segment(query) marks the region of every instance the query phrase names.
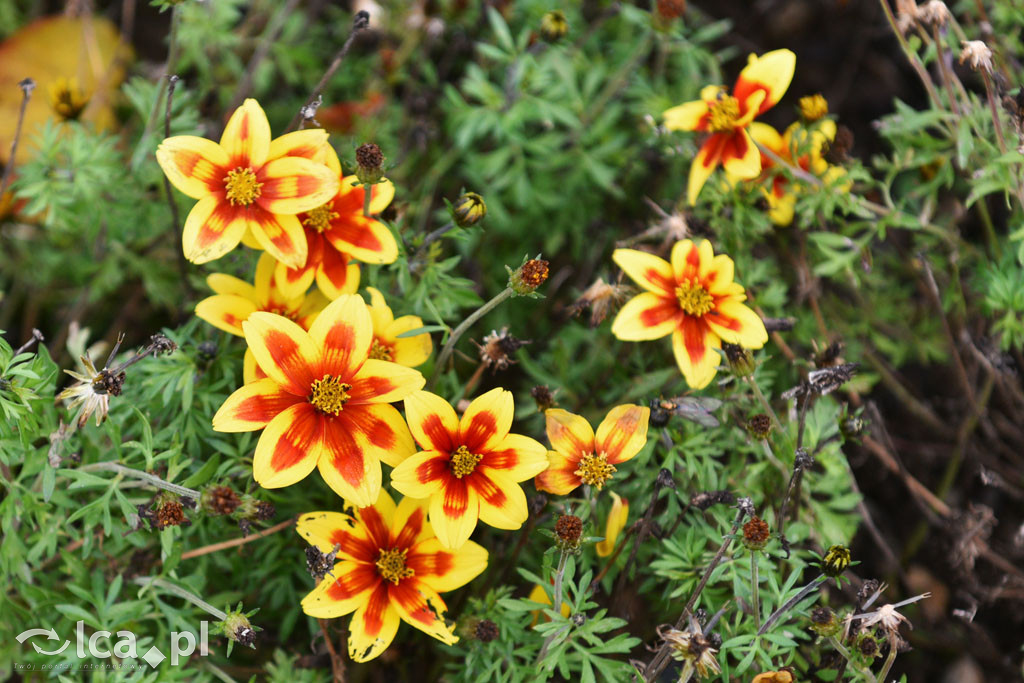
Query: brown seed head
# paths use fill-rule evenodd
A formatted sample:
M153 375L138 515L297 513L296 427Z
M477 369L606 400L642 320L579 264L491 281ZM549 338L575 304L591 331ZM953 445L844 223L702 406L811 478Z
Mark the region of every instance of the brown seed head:
M157 530L162 530L167 527L183 525L188 525L189 521L185 518L182 505L178 500L170 500L164 502L157 508L153 517L153 522Z
M847 162L854 143L854 137L852 131L845 126L839 125L837 129L835 137L831 143L826 143L827 147L823 154L824 159L830 164L837 165Z
M231 515L240 504L241 500L236 492L228 486L209 486L203 492L200 501L201 506L208 514L215 515Z
M548 386L544 385L537 385L532 388L530 393L537 406L538 412L543 412L557 405L554 394Z
M574 515L562 515L557 521L555 527L555 535L562 541L568 544L577 544L582 534L582 520L578 517Z
M484 619L478 622L474 634L477 640L487 643L492 641L498 638L500 634L498 627L494 622L488 619Z
M748 549L755 550L759 550L764 547L769 537L770 533L768 524L758 517L755 516L743 525L743 543Z
M549 262L539 259L530 259L512 274L510 281L510 285L516 293L522 295L531 293L547 280L549 273Z
M484 337L483 344L477 344L479 356L484 365L492 370L492 373L506 368L515 362L511 357L517 349L532 342L528 340L520 340L509 334L506 326L499 331L492 330L492 332Z
M762 440L766 439L771 432L773 424L770 417L766 414L762 413L758 413L750 417L747 423L747 428L749 432L755 439Z
M811 613L811 628L818 634L826 637L834 635L839 631L841 624L839 620L831 609L822 605L813 609Z
M378 145L374 143L366 143L361 145L356 149L355 153L357 165L356 175L360 182L365 185L371 185L379 182L383 174L383 167L384 157Z

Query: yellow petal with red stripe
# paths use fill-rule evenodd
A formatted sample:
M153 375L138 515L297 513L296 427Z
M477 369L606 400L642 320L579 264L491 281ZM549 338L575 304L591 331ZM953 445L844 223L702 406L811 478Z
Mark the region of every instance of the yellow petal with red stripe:
M391 524L391 534L394 547L403 548L412 548L425 540L434 538L434 533L428 522L428 501L405 497L397 505ZM408 566L411 560L413 551L410 551L410 555L406 557ZM421 578L421 572L416 572L417 578Z
M195 315L219 329L238 336L244 336L241 325L251 314L257 310L256 305L249 299L235 295L216 295L207 298L197 303L195 309Z
M315 618L327 619L340 617L353 612L368 601L372 591L383 582L372 566L348 561L342 561L335 564L333 568L315 589L304 597L301 604L304 613ZM320 548L323 553L331 553L332 547L326 549Z
M595 434L589 422L580 416L561 409L556 408L545 411L546 425L546 432L553 449L577 461L585 455L593 453L595 448Z
M343 378L346 382L358 372L368 357L373 337L372 325L370 314L364 301L358 295L343 295L329 304L321 313L310 328L310 336L314 343L321 351L321 372ZM358 396L360 392L352 392L351 395Z
M764 90L765 98L760 104L756 114L759 115L776 104L788 89L795 71L796 55L786 48L766 53L760 56L750 55L747 66L741 71L733 90L733 95L742 102L747 100L755 90Z
M727 300L718 304L715 310L706 315L705 319L715 333L724 341L752 349L760 349L768 340L767 331L761 318L751 309L745 305L735 301Z
M673 333L672 342L674 355L678 366L689 386L694 389L703 388L710 384L716 374L721 357L717 351L721 346L721 340L702 320L687 317L679 330Z
M403 399L413 392L422 388L425 384L425 379L419 371L390 362L373 359L368 359L362 366L351 382L353 402L378 404L395 402Z
M761 173L761 156L760 152L749 135L745 130L738 130L730 137L731 143L723 149L722 160L726 173L735 178L744 179L754 179Z
M323 163L326 159L325 146L329 144L327 131L320 129L305 129L284 134L272 140L269 147L268 159L273 160L281 157L290 156L302 157L317 162Z
M203 198L191 209L185 221L182 237L183 252L186 258L193 263L200 264L218 259L235 248L238 244L247 227L246 216L230 205L211 195Z
M687 102L664 111L663 116L665 126L668 130L691 131L697 130L703 118L708 114L709 108L707 102L701 100Z
M348 655L356 662L366 662L378 657L392 642L401 622L398 611L393 607L388 596L388 582L381 581L366 603L357 609L349 625Z
M566 495L582 484L580 477L574 473L578 469L579 458L571 458L557 451L548 451L549 467L537 476L534 481L535 486L538 490L548 492L557 495Z
M235 391L226 399L213 418L213 429L222 432L242 432L262 429L278 415L303 399L284 391L272 380L264 378L244 385Z
M227 175L228 155L218 144L210 140L194 136L176 136L165 139L159 146L156 152L156 159L172 185L184 194L195 199L200 199L224 189L224 179Z
M488 559L488 551L474 541L468 541L455 551L445 549L435 537L431 537L418 544L411 550L407 559L407 566L415 571L415 577L438 592L446 592L460 588L482 573L486 567Z
M472 401L461 418L459 428L459 440L471 453L482 453L497 448L509 433L514 415L514 401L511 392L500 388L495 388Z
M517 482L529 479L540 473L548 467L547 450L541 443L529 437L518 434L508 434L498 446L484 454L477 467L485 472L498 471L504 476L508 477Z
M595 438L595 449L597 453L604 453L609 464L616 465L632 458L646 445L650 408L626 404L614 407L598 427Z
M316 282L319 289L327 298L332 300L346 294L355 294L358 289L360 281L360 269L358 264L350 260L348 255L339 252L331 245L325 242L322 252L323 256L320 265L316 270Z
M396 465L391 474L391 484L394 489L411 498L429 498L441 491L449 477L450 469L450 458L448 454L428 450L412 454L400 463Z
M256 362L255 357L247 347L243 359L243 383L248 384L259 379L267 378L266 373L261 370Z
M302 267L306 262L308 255L308 246L303 228L298 219L294 215L274 214L253 205L247 212L248 227L262 248L273 258L292 268Z
M599 557L609 557L614 550L617 539L625 527L628 520L629 506L628 500L621 497L613 491L608 491L612 499L612 506L606 521L605 538L597 543L595 549Z
M322 378L319 372L319 352L309 335L295 323L281 316L265 312L254 312L242 325L249 348L253 353L259 366L269 377L291 393L304 397L309 394L314 380Z
M289 486L302 480L314 469L324 450L324 436L326 420L314 407L305 401L291 406L271 420L260 436L253 458L253 476L257 483L266 488L279 488ZM256 382L251 385L245 385L240 391L260 383Z
M457 443L459 422L454 408L442 397L426 391L415 391L405 398L404 403L408 424L415 439L423 449L449 453L453 452L462 443Z
M277 214L296 214L314 209L324 204L335 196L338 190L339 184L338 178L324 165L299 157L284 157L269 161L262 167L257 175L259 181L262 185L257 203L269 212Z
M447 607L435 590L416 578L412 578L388 586L391 604L396 610L403 621L448 645L458 642L458 637L454 635L455 624L448 626L444 617Z
M641 287L650 292L664 296L674 296L674 289L676 285L670 264L663 259L646 252L630 249L616 249L612 255L613 261L633 280Z
M650 292L644 292L629 300L620 310L613 322L611 330L615 337L624 341L644 341L658 339L672 333L677 328L680 311L677 299L664 297Z
M249 167L255 170L262 166L268 158L271 136L269 123L264 112L256 100L249 98L232 114L222 134L220 145L229 157L228 168Z
M470 486L465 478L460 479L451 477L442 491L431 497L429 517L438 539L445 548L458 549L468 540L476 526L479 516L480 503L476 491Z
M510 530L519 529L528 517L528 509L525 495L521 487L510 477L497 470L488 470L478 469L467 477L480 498L480 521L496 528Z

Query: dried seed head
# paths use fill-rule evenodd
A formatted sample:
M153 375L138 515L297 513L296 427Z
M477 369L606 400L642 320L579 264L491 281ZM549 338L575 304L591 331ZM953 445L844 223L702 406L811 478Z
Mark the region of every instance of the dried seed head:
M492 621L488 619L483 619L477 623L474 634L477 640L485 643L490 642L498 638L500 634L498 626Z
M255 648L255 632L262 629L255 627L250 623L247 615L238 610L227 612L225 619L215 626L217 632L223 634L230 640L251 648Z
M730 370L736 377L743 378L751 375L755 368L755 363L751 351L735 344L727 343L722 343L722 349L724 353L727 365Z
M836 635L839 631L841 626L841 622L829 607L820 606L813 609L810 616L811 624L811 629L821 636L826 637Z
M993 71L993 66L992 59L993 55L991 50L984 42L979 40L967 41L961 41L962 46L962 50L959 57L959 63L963 64L968 63L971 68L976 71L982 71L991 75Z
M773 425L770 417L766 414L762 413L758 413L750 417L747 422L747 429L751 436L758 440L764 440L770 435Z
M657 0L656 5L657 14L661 17L669 20L682 17L686 10L686 0Z
M851 554L848 548L842 545L833 545L828 550L822 559L821 569L824 574L831 578L835 578L841 575L849 565L851 561Z
M546 41L550 43L556 42L565 36L569 30L569 24L563 12L557 10L553 10L544 14L540 23L540 33L542 38Z
M823 156L827 163L834 165L839 165L849 161L854 142L854 137L852 131L847 127L843 125L838 125L834 139L830 142L826 142L827 149L823 150Z
M555 398L555 393L547 385L537 385L532 388L530 393L536 404L538 412L543 412L557 405Z
M229 515L233 513L241 503L241 500L236 492L229 487L220 485L221 486L209 486L204 489L200 497L200 505L203 511L211 515Z
M528 340L520 340L509 334L506 326L499 331L493 331L484 337L483 344L477 344L480 359L493 373L505 369L515 362L511 357L520 347L532 343Z
M744 546L751 550L760 550L764 548L770 536L770 532L768 524L758 517L754 516L742 526L743 534L743 542Z
M180 501L176 499L171 500L163 499L158 503L151 520L157 531L173 526L178 526L182 525L187 526L191 523L185 516L183 511L183 507Z
M487 211L486 204L482 196L474 192L470 192L462 195L456 200L452 206L453 218L456 224L460 227L467 227L476 224L486 216Z
M201 360L206 361L212 360L216 356L217 350L217 343L210 341L204 341L197 346L197 352Z
M878 643L872 635L867 632L861 632L858 637L855 646L858 652L863 656L867 658L872 659L879 654L879 648Z
M693 495L690 500L691 506L703 511L716 504L726 504L731 505L735 502L735 498L734 494L727 490L718 490L716 491L699 492Z
M846 363L811 371L808 375L807 379L800 384L782 393L782 398L787 399L795 398L800 399L813 395L824 396L834 391L852 378L860 367L860 363Z
M659 627L657 633L669 647L672 657L678 660L688 660L696 670L700 677L707 677L720 673L721 669L716 657L717 651L708 638L701 632L700 627L695 620L691 620L690 627L684 631L672 628Z
M803 97L799 99L798 104L800 114L803 120L808 123L817 121L825 117L828 113L828 102L820 93Z
M516 270L510 274L509 285L517 295L527 295L532 293L547 280L549 273L549 262L537 258L528 260Z
M950 17L950 12L946 4L941 0L931 0L918 8L917 12L920 20L924 23L932 24L938 27L944 26L948 21Z
M151 336L147 346L147 350L154 354L170 353L174 351L178 348L177 344L172 340L164 335L159 333Z
M555 529L555 533L559 546L566 549L573 549L578 547L582 533L583 526L580 518L574 515L562 515L556 522Z
M364 185L372 185L380 182L383 175L383 167L384 157L378 145L374 143L366 143L361 145L356 149L355 154L357 164L356 175L360 183Z
M661 467L657 476L656 481L659 486L664 488L675 489L676 485L675 481L670 470Z
M622 285L613 285L606 283L600 277L582 293L582 294L567 310L571 316L576 316L589 305L591 311L589 325L595 327L601 324L607 316L611 309L619 304L626 296L628 288Z
M276 513L276 509L274 505L267 501L258 501L256 507L255 518L260 521L266 521L272 519Z

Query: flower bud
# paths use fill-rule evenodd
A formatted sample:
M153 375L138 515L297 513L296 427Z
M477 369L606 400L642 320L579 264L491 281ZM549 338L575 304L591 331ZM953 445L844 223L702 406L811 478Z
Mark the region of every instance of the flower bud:
M832 545L823 558L821 568L823 573L830 578L835 578L841 575L849 565L851 561L851 554L848 548L842 545Z
M222 515L230 515L236 510L241 503L241 500L236 492L228 486L209 486L204 488L201 494L199 504L201 509L208 514L215 516Z
M773 425L770 417L766 414L762 413L758 413L750 417L747 423L747 429L752 437L758 440L763 440L767 439L771 432Z
M553 10L544 14L540 23L540 33L542 38L546 41L550 43L556 42L562 38L568 33L569 25L563 12L557 10Z
M731 372L737 377L743 378L752 375L756 366L751 351L738 345L727 343L722 343L722 349L725 355L726 363Z
M360 183L364 185L370 185L378 183L383 176L383 167L384 157L378 145L371 143L367 143L359 146L356 150L355 155L357 164L356 175Z
M510 271L509 287L518 295L527 295L532 293L547 280L549 273L549 262L536 258L527 261L515 271Z
M662 18L668 20L678 18L683 16L686 10L686 0L657 0L655 8L658 15Z
M820 93L800 98L798 102L799 111L802 118L805 122L809 123L817 121L825 117L828 113L828 104L826 99Z
M840 621L831 609L822 605L813 609L810 616L811 622L811 629L821 636L828 637L835 635L839 632L841 625Z
M743 534L743 545L750 550L760 550L764 548L769 538L770 533L768 524L758 517L756 515L742 526Z
M474 192L469 192L460 196L452 206L453 219L459 227L468 227L476 224L486 216L487 210L486 204L482 196Z

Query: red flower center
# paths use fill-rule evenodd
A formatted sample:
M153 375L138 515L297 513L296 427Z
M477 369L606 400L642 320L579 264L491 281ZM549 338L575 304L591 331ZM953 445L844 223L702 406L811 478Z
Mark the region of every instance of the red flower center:
M240 167L230 170L224 180L226 191L226 197L232 205L248 206L254 202L261 194L262 183L258 182L255 172L250 167Z
M675 292L680 308L689 315L699 317L709 312L714 306L714 302L713 298L703 286L691 281L680 284L675 288Z

